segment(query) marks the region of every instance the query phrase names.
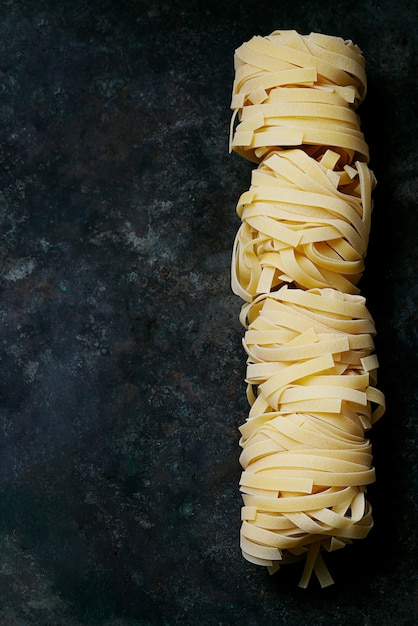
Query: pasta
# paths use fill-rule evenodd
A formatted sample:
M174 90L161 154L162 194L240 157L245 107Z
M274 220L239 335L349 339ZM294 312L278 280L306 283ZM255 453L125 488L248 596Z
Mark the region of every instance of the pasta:
M255 37L236 50L233 92L230 148L258 165L252 172L251 187L238 199L237 212L241 220L233 248L231 267L231 289L244 300L239 318L246 331L242 342L247 356L247 396L250 408L247 420L240 426L242 517L240 539L242 554L248 561L267 567L271 574L285 564L306 559L299 586L306 587L314 572L323 587L333 583L322 553L339 549L354 540L366 537L373 525L371 506L366 498L366 486L375 480L371 446L366 434L385 411L385 395L376 387L378 363L374 350L375 325L357 285L362 275L370 231L373 189L377 181L368 166L369 155L356 110L367 90L364 59L360 49L349 40L313 33L305 37L293 31L276 31L267 37Z
M342 547L350 540L366 536L372 526L371 509L365 497L364 487L375 480L370 443L363 435L381 415L385 406L383 394L375 388L377 361L373 354L375 328L362 296L341 293L333 289L295 290L285 286L275 293L261 296L245 309L248 324L243 344L248 355L247 376L247 393L251 408L248 419L240 428L242 452L240 459L243 469L240 483L245 505L242 512L241 546L246 559L274 569L281 560L318 552L319 545L329 551ZM322 584L330 581L324 563L307 558L301 585L305 587L314 568Z
M316 147L319 154L324 146L331 146L340 154L341 160L347 163L356 160L369 161L369 150L359 126L359 118L354 111L366 95L366 81L364 57L358 47L339 38L313 33L304 37L293 31L276 31L266 38L254 37L235 51L235 76L231 106L234 111L231 123L231 148L251 160L258 162L274 147L309 145ZM233 133L233 126L237 115L240 122Z
M371 194L375 184L374 175L364 162L358 161L339 170L334 168L340 156L328 149L319 160L312 159L301 148L270 153L252 173L252 183L250 189L242 194L236 207L242 223L235 239L231 272L233 291L248 302L258 294L269 292L286 282L305 289L330 286L347 293L358 293L357 284L362 275L368 242L372 207Z

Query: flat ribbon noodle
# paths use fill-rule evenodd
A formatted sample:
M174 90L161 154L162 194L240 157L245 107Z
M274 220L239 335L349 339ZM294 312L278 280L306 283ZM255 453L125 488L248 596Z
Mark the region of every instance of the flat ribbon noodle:
M248 325L243 341L247 356L247 381L252 409L246 423L240 427L242 452L240 458L243 469L240 485L250 515L244 514L241 532L243 553L246 558L271 568L288 552L294 557L317 549L318 545L328 550L340 548L352 540L365 537L372 527L371 508L365 497L365 486L375 480L370 443L364 434L379 417L384 407L383 395L370 393L373 370L366 371L362 363L373 353L375 329L363 297L339 292L329 288L305 291L283 286L277 293L260 296L255 304L259 313ZM300 585L305 586L310 579L305 572ZM277 313L278 304L283 310L282 314ZM327 574L322 581L331 582ZM278 552L265 552L265 547ZM260 319L266 330L260 329Z
M376 387L378 363L374 350L375 325L358 287L368 246L376 178L368 165L370 152L361 130L357 109L367 92L364 56L353 41L316 33L301 35L293 30L278 30L265 37L256 36L234 51L235 76L231 102L230 149L258 165L252 172L251 187L240 196L236 208L241 223L234 241L231 264L231 290L244 301L239 318L246 331L242 342L247 356L247 397L251 410L240 428L242 505L240 543L244 558L275 573L282 565L306 559L299 586L306 588L314 572L323 587L334 583L322 557L323 551L336 551L356 539L365 538L373 525L371 506L366 498L366 486L375 480L371 445L366 433L385 411L385 395Z
M252 183L249 190L243 193L237 204L237 212L242 222L235 239L231 268L232 291L248 302L259 294L273 291L284 283L292 283L301 288L307 289L330 286L347 293L359 293L357 284L362 275L369 237L372 205L370 198L375 184L374 175L366 164L356 163L339 171L334 170L336 153L327 152L319 162L311 158L302 150L296 149L271 153L252 174Z
M266 38L254 37L235 51L235 76L231 106L234 112L231 122L230 148L252 161L259 162L272 147L295 146L306 144L332 146L346 163L356 160L369 161L369 153L355 110L366 94L366 81L364 57L358 47L337 37L323 36L313 33L307 36L300 35L294 31L276 31ZM330 98L325 97L312 98L310 93L314 90L331 94ZM290 91L296 92L295 100L290 107L287 93L282 100L282 95ZM240 121L234 129L236 117Z

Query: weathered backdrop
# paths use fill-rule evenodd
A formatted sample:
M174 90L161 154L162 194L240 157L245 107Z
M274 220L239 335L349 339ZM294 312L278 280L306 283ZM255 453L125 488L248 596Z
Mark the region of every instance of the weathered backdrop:
M60 1L0 0L0 626L283 625L416 625L418 618L418 533L417 298L418 221L416 216L417 2L402 0L275 1L270 3L225 1ZM274 577L243 560L239 550L240 507L238 426L247 416L244 381L245 361L238 318L240 304L229 287L230 253L238 222L234 204L248 186L252 165L227 151L234 49L254 35L289 28L305 33L318 31L354 40L366 55L370 91L359 112L378 182L366 271L361 286L378 328L377 351L381 365L379 385L387 394L388 412L372 433L378 482L369 490L376 524L369 538L328 557L336 585L321 592L315 582L307 592L297 589L300 567L285 568Z

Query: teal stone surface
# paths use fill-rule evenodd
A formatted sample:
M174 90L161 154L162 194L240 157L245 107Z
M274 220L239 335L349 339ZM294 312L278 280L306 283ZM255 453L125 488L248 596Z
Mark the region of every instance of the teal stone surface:
M417 79L417 1L359 0L280 2L151 1L0 0L0 626L328 626L413 626L418 623L418 367ZM228 150L234 50L255 34L266 35L279 28L321 32L353 40L365 52L369 93L358 111L378 182L366 268L360 286L377 326L376 349L380 363L379 387L385 392L389 409L371 433L377 480L368 490L376 524L368 538L326 557L335 585L322 591L315 579L307 590L299 590L300 564L283 568L274 576L242 559L239 546L240 508L239 426L248 414L244 380L246 360L238 317L241 304L230 290L230 257L238 220L235 202L249 186L252 164Z

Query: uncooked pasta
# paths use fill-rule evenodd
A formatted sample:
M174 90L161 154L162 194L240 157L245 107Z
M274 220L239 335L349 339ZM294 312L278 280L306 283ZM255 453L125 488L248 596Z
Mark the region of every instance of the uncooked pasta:
M366 486L375 480L371 445L366 433L385 411L385 395L376 387L378 362L374 349L375 325L357 285L362 275L369 238L375 177L368 165L369 155L356 110L366 94L365 62L360 49L349 40L312 33L305 37L293 31L276 31L267 37L255 37L236 50L231 123L230 148L258 165L252 172L251 187L238 199L237 212L241 220L232 251L231 282L233 291L244 300L239 319L245 328L243 344L247 357L247 396L251 411L240 429L242 475L240 484L243 500L240 540L243 555L248 561L267 567L271 574L285 564L305 560L300 585L306 588L314 572L323 588L333 582L322 555L343 548L347 543L367 536L373 524L371 507L366 497Z
M371 193L376 179L366 163L358 161L351 165L346 165L340 170L335 168L340 156L328 149L317 161L300 149L290 149L270 153L252 173L252 183L250 189L242 194L236 209L242 221L235 239L232 268L232 286L235 293L248 302L258 294L272 291L283 283L293 283L300 288L330 287L349 293L358 293L357 284L364 270L364 259L367 249L372 208Z

